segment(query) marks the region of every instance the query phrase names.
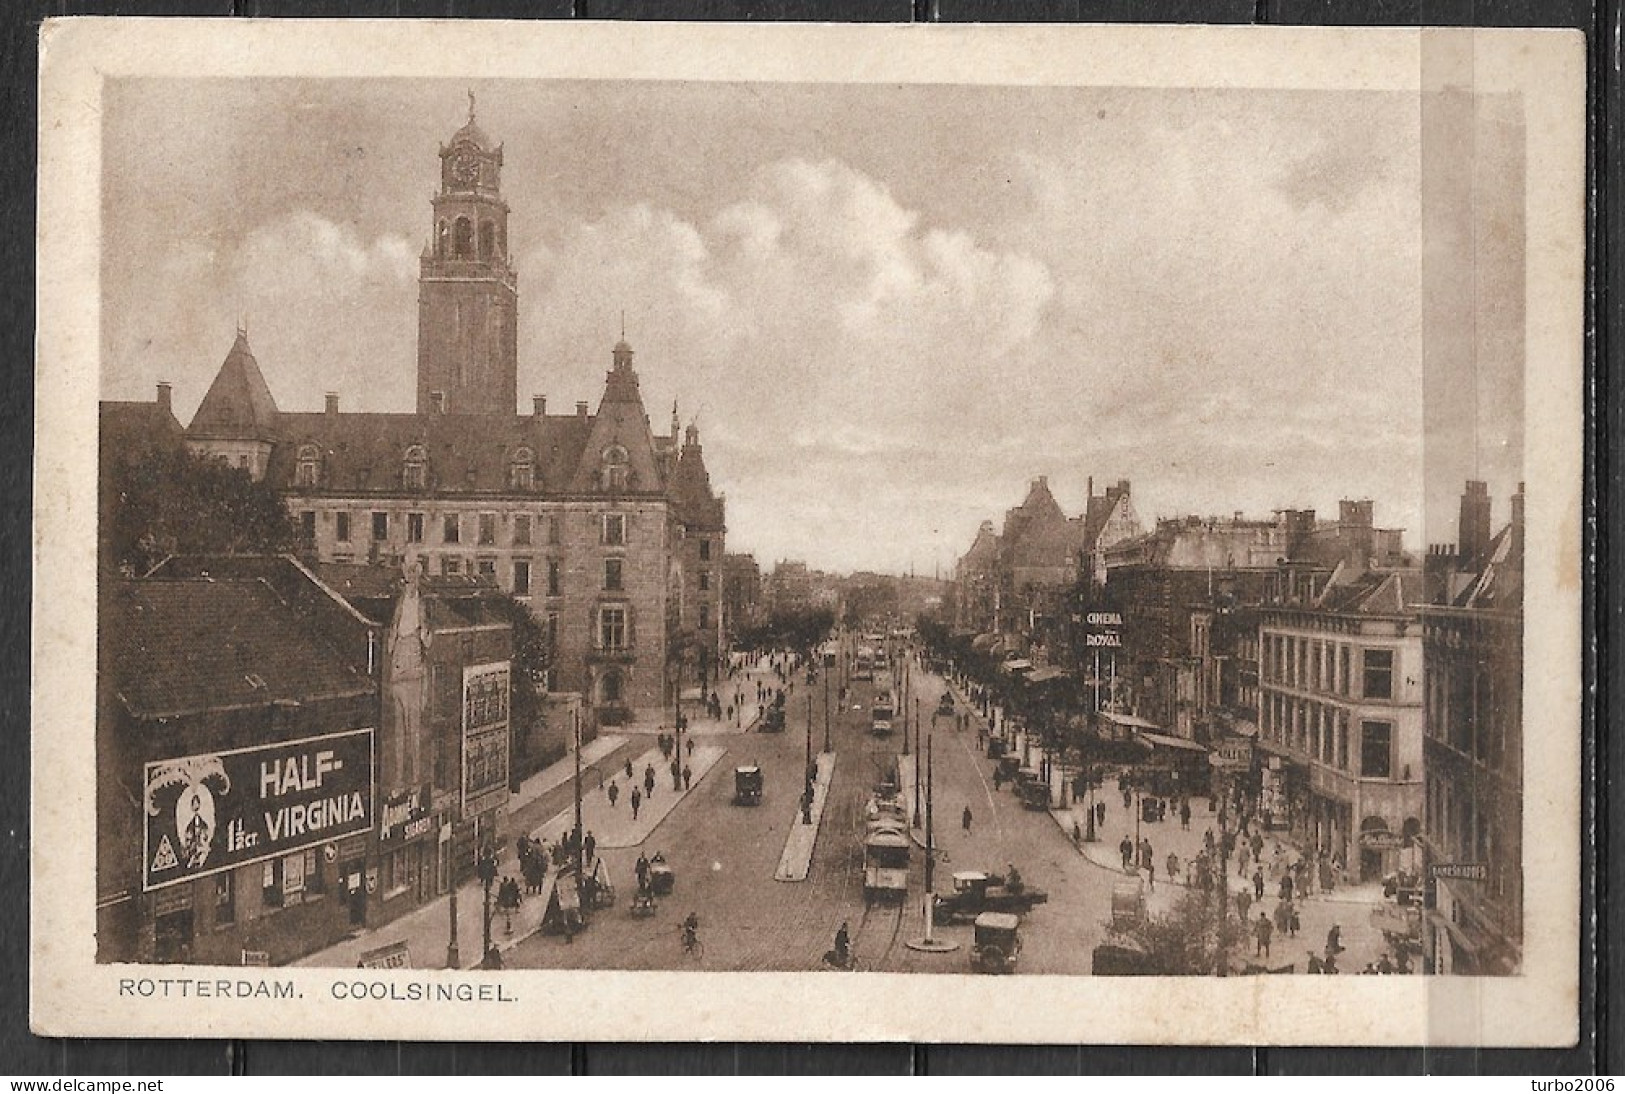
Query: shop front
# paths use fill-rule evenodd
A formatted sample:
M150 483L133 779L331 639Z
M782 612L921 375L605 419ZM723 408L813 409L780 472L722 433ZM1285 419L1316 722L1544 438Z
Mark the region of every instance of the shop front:
M376 887L378 910L373 923L386 922L433 899L444 891L440 846L441 818L434 808L431 788L426 785L396 792L386 797L381 808L376 860L378 879Z

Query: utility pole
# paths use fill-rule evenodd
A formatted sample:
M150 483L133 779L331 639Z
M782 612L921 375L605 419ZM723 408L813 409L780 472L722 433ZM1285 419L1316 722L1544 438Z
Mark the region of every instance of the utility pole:
M578 707L573 713L574 741L574 828L573 838L576 877L575 882L577 905L583 922L585 922L585 908L581 901L583 886L583 823L581 754L582 746L581 713Z
M449 919L449 936L446 963L447 969L460 969L461 965L458 938L458 915L457 882L455 866L455 839L447 845L448 872L450 888Z
M919 717L918 704L916 700L914 715L914 726L916 761L914 773L914 816L917 824L921 813L921 774L919 761ZM905 709L905 736L908 732L907 721L907 713Z
M807 698L807 714L805 748L805 782L804 791L809 797L812 791L814 767L812 757L812 698L810 693Z
M933 806L934 792L933 733L926 739L926 796L925 800L926 832L925 890L923 914L924 933L922 938L906 940L905 944L908 948L920 951L941 953L957 950L959 943L947 940L939 940L934 937L934 906L935 902L934 875L935 846L934 841L934 813Z

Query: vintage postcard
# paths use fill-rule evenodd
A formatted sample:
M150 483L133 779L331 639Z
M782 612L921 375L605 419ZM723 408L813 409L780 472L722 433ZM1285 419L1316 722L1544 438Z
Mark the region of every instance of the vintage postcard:
M1576 1037L1579 997L1584 56L1581 36L1560 32L62 20L41 30L33 767L32 1024L40 1034L360 1038L1560 1045Z

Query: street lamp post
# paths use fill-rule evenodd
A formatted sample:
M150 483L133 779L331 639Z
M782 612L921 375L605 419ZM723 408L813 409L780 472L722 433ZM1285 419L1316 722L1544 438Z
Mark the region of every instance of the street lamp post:
M914 773L914 813L917 824L921 813L921 774L919 760L919 739L920 725L918 705L916 700L914 712L914 728L916 761ZM904 730L906 738L908 730L906 708L904 714L905 721Z
M449 865L450 900L449 905L449 934L446 963L448 969L460 969L461 965L458 938L458 913L457 884L454 849L455 840L448 845L447 854ZM453 827L455 833L455 823Z
M830 728L830 677L827 670L823 673L824 683L824 741L823 750L826 754L831 751Z

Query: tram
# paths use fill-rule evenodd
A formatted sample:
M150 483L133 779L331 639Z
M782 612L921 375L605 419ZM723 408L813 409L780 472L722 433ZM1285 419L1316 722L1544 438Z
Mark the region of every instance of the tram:
M892 734L894 727L893 723L894 715L893 701L890 692L882 690L876 695L871 708L871 733L876 736L888 736Z
M866 822L864 846L864 895L866 904L895 901L900 902L906 897L908 885L907 877L913 843L908 831L907 807L899 791L894 787L884 787L871 798L866 808Z

